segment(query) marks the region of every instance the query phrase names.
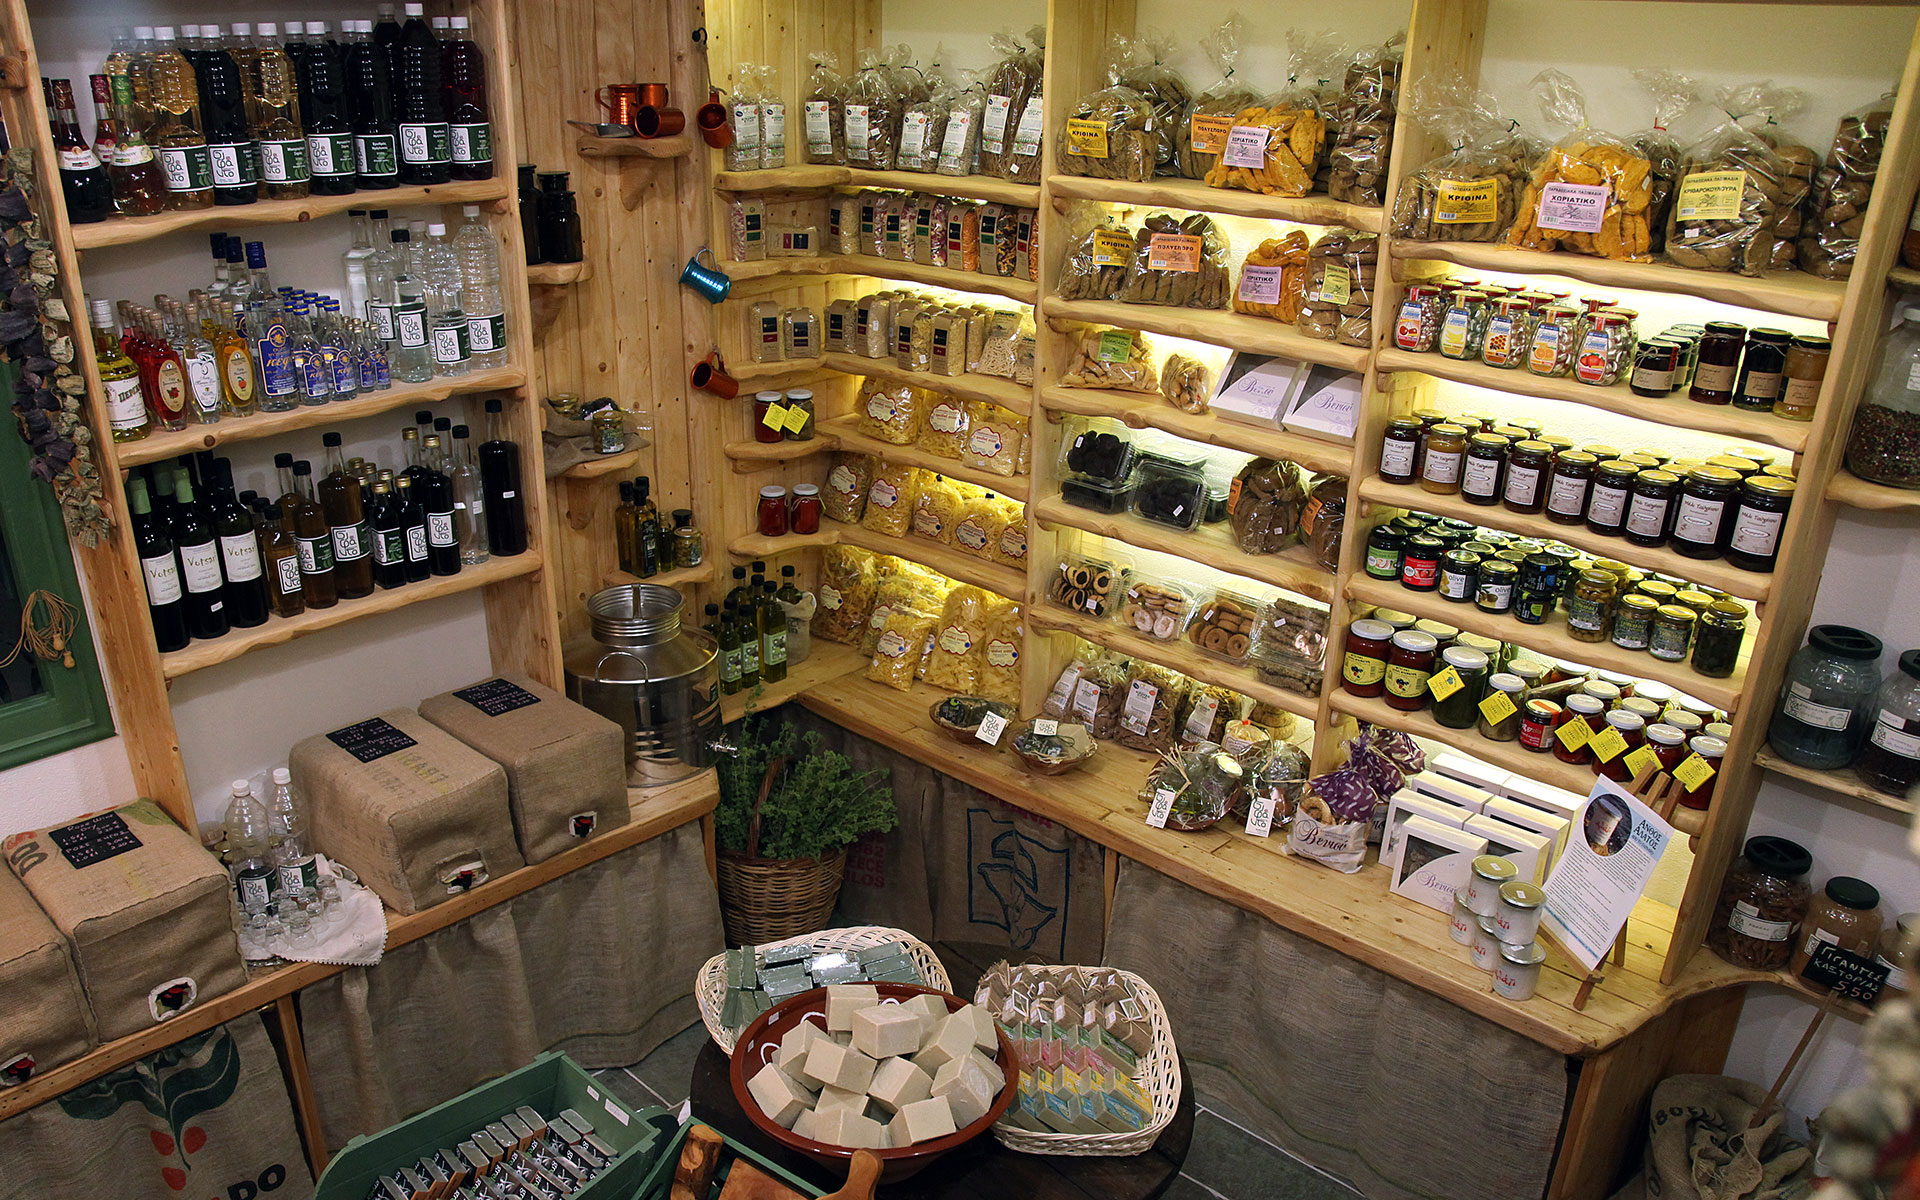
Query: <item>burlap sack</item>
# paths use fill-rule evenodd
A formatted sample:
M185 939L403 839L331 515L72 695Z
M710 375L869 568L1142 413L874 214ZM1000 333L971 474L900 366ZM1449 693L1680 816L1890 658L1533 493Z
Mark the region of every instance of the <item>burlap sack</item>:
M502 768L409 709L394 709L362 723L300 741L290 753L291 772L310 798L310 817L316 848L353 869L389 908L406 915L426 909L487 880L523 866L507 804L507 780Z
M151 801L143 800L54 829L13 835L1 844L10 866L69 943L99 1037L108 1040L137 1032L246 981L237 939L236 915L228 872L194 837L179 828Z
M0 998L0 1090L18 1085L56 1065L79 1056L97 1044L91 1030L91 1017L65 940L24 887L10 872L0 872Z
M123 1069L106 1074L0 1124L0 1200L155 1200L159 1198L246 1200L307 1200L313 1189L279 1063L260 1016L250 1014L178 1042Z
M629 820L623 733L620 726L522 675L495 677L424 700L418 708L424 718L503 767L507 775L509 803L521 853L528 863L540 862Z
M1654 1089L1649 1108L1649 1134L1642 1175L1617 1194L1612 1200L1800 1200L1809 1195L1815 1167L1809 1147L1786 1134L1787 1111L1776 1106L1767 1118L1749 1131L1747 1125L1765 1097L1765 1089L1745 1080L1717 1075L1676 1075L1661 1081Z

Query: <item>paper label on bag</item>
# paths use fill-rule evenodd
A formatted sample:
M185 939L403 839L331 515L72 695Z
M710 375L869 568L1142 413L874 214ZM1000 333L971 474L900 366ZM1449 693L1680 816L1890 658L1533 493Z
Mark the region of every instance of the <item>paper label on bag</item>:
M1224 114L1205 115L1196 113L1190 119L1190 139L1192 152L1196 154L1218 154L1226 147L1229 133L1233 126L1233 116Z
M832 148L830 106L829 101L807 101L804 106L805 130L809 154L817 156L830 154Z
M1736 170L1701 172L1686 175L1681 181L1674 198L1675 216L1682 220L1725 220L1738 219L1747 176L1744 171Z
M1041 97L1036 96L1030 100L1018 123L1013 143L1013 153L1020 157L1033 157L1039 154L1043 133L1044 111Z
M1250 836L1265 837L1270 835L1275 805L1271 795L1262 793L1250 799L1246 831Z
M986 101L982 126L981 151L988 153L1000 153L1003 149L1005 133L1010 111L1011 98L1003 95L989 95Z
M1460 690L1465 686L1454 666L1448 666L1428 679L1428 689L1436 700L1444 700Z
M976 739L990 745L997 745L1008 724L1007 719L997 713L990 712L985 715L975 735Z
M1151 717L1160 689L1137 679L1131 685L1124 705L1122 725L1131 732L1143 736L1147 733Z
M962 171L971 164L967 161L970 154L970 133L974 117L971 110L963 109L950 113L939 161L939 168L944 172Z
M1037 736L1047 737L1056 736L1058 732L1058 720L1048 719L1035 719L1033 731Z
M1345 305L1352 302L1352 271L1346 264L1330 264L1325 267L1317 297L1321 302L1338 305Z
M1098 354L1099 362L1125 362L1130 357L1132 346L1132 335L1128 332L1111 330L1101 333Z
M1185 273L1198 272L1202 248L1202 238L1192 235L1168 234L1153 234L1150 240L1148 254L1148 267L1152 270Z
M864 158L868 149L869 127L869 105L849 105L844 106L845 122L845 141L849 152L857 152Z
M1196 701L1184 729L1184 736L1192 740L1206 740L1210 732L1219 707L1219 700L1217 696L1207 695Z
M1258 170L1265 166L1268 145L1272 130L1264 126L1249 126L1233 125L1228 132L1221 161L1227 165Z
M1093 236L1093 259L1096 267L1125 267L1129 261L1134 244L1132 238L1123 233L1098 229Z
M1176 794L1175 790L1166 788L1156 789L1154 800L1147 817L1147 824L1155 828L1165 828Z
M1555 736L1569 752L1574 752L1585 746L1592 738L1594 732L1584 719L1573 717L1555 729Z
M930 115L923 112L911 112L903 117L899 144L897 153L900 159L918 162L925 150L926 137L930 121Z
M1677 765L1671 773L1688 791L1696 791L1714 776L1716 770L1699 754L1690 754L1687 758Z
M1105 158L1109 156L1107 127L1104 121L1082 118L1068 118L1066 130L1069 154L1084 157Z
M1243 302L1272 305L1280 303L1283 268L1270 266L1247 265L1243 267L1236 298Z
M1619 730L1610 726L1593 737L1589 744L1596 758L1602 763L1609 763L1625 751L1627 747L1626 740Z
M1498 207L1497 194L1498 180L1491 178L1477 181L1443 181L1439 184L1432 220L1438 224L1481 223L1496 221Z
M1606 185L1585 185L1555 182L1546 184L1541 188L1536 213L1536 224L1543 229L1576 232L1595 233L1602 229L1611 189Z
M1082 666L1074 665L1062 671L1042 707L1053 707L1065 710L1075 693L1083 671Z

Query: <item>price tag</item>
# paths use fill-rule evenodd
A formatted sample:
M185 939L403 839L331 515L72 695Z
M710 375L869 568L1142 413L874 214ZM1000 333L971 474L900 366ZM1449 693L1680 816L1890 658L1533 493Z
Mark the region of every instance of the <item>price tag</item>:
M788 410L785 406L774 404L768 407L762 419L762 424L770 429L783 430L788 416Z
M1628 754L1625 761L1633 779L1651 775L1662 769L1657 754L1649 747L1644 745L1636 748Z
M1007 718L990 711L983 719L976 732L975 738L990 746L997 745L1008 724Z
M1691 754L1672 770L1673 777L1689 791L1695 791L1706 784L1715 774L1714 768L1698 754Z
M1268 145L1272 130L1264 126L1236 126L1231 127L1228 133L1222 160L1226 165L1258 170L1264 167Z
M1147 825L1156 828L1165 828L1176 794L1174 789L1161 788L1156 790L1154 799L1147 817Z
M1869 1005L1873 1004L1886 984L1891 969L1886 965L1842 949L1838 944L1822 940L1815 948L1802 972L1803 977L1816 986L1835 990L1843 997Z
M1056 736L1058 732L1058 721L1053 719L1043 719L1034 720L1033 732L1037 735L1045 737Z
M1610 727L1591 738L1590 746L1599 762L1607 764L1627 750L1627 745L1624 737L1617 728Z
M1148 252L1148 266L1150 270L1184 273L1198 272L1203 246L1199 236L1175 234L1155 234L1150 237Z
M1584 746L1592 739L1593 731L1584 719L1573 718L1556 728L1555 735L1565 749L1571 752L1577 751Z
M1319 300L1324 303L1340 305L1352 303L1352 277L1351 270L1346 264L1332 263L1324 268L1321 284L1317 294Z
M1093 237L1093 258L1095 267L1124 267L1129 263L1134 242L1132 238L1123 233L1105 230L1096 230Z
M1444 700L1463 688L1464 684L1454 667L1449 666L1428 678L1428 689L1436 700Z
M1103 121L1083 118L1068 118L1066 130L1068 153L1076 156L1102 158L1109 157L1107 124Z
M1191 149L1196 154L1219 154L1226 145L1228 136L1233 126L1232 115L1222 114L1209 115L1196 113L1190 119Z
M1536 223L1540 228L1561 231L1596 233L1600 231L1606 215L1610 193L1608 184L1590 185L1553 182L1541 187L1536 208Z
M1271 795L1261 795L1250 801L1246 830L1249 835L1264 838L1270 835L1274 812L1274 803Z
M1479 702L1479 710L1489 723L1496 725L1516 712L1517 708L1510 696L1503 691L1494 691Z
M804 408L797 404L786 409L786 414L783 424L784 430L797 434L804 431L812 415Z
M1439 184L1438 193L1433 212L1433 222L1442 224L1491 222L1497 219L1497 198L1495 189L1499 182L1492 178L1473 182L1443 181Z

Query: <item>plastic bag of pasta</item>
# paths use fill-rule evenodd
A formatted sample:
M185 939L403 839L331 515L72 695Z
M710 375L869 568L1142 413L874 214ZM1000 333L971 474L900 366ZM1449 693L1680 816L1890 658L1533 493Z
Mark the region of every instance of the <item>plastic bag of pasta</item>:
M1122 302L1205 309L1226 309L1229 295L1228 241L1225 234L1210 216L1194 212L1182 218L1158 211L1148 215L1134 237L1133 251L1119 296Z
M1328 154L1327 193L1331 198L1349 203L1376 206L1384 203L1384 187L1399 99L1399 80L1404 51L1404 34L1397 34L1382 46L1366 48L1357 53L1347 67L1342 92L1328 117L1334 140Z
M1279 553L1298 543L1302 537L1301 519L1308 500L1303 475L1298 466L1286 460L1253 459L1240 470L1229 489L1228 504L1229 523L1236 543L1242 552L1252 555Z
M1857 254L1860 236L1884 149L1894 100L1890 95L1843 116L1815 183L1809 216L1798 243L1799 265L1809 273L1824 279L1847 279Z
M823 512L828 519L848 523L859 523L864 513L868 493L877 463L870 455L835 452L822 491Z
M989 597L989 606L981 642L978 679L975 686L977 693L990 699L1018 704L1021 687L1021 651L1024 635L1020 605L997 597Z
M1108 86L1080 98L1067 109L1058 158L1063 174L1144 182L1154 175L1158 161L1159 136L1155 133L1153 102L1139 91L1120 82L1132 50L1126 39L1116 39L1116 47L1108 65Z
M897 611L908 611L921 614L931 620L940 612L949 588L943 578L917 564L888 555L877 556L875 564L877 583L861 645L862 653L871 656L890 617Z
M1012 182L1039 183L1042 165L1041 154L1045 123L1042 80L1045 54L1046 25L1036 25L1029 30L1028 39L1031 46L1033 82L1024 105L1010 113L1004 153L995 172L988 172L983 166L982 173L995 173Z
M969 694L976 693L980 672L980 655L985 642L987 615L991 599L985 591L970 585L960 585L950 592L934 630L922 673L925 682L951 692Z
M1244 24L1238 13L1229 17L1199 41L1202 52L1220 73L1220 79L1192 100L1173 131L1179 175L1200 181L1217 164L1236 114L1255 103L1258 93L1233 77L1240 53Z
M1422 80L1412 88L1405 114L1452 148L1409 174L1397 192L1392 228L1394 236L1422 241L1489 242L1499 240L1513 222L1534 149L1527 139L1514 134L1489 97L1456 84Z
M876 579L874 555L856 547L830 546L823 549L817 593L818 605L811 624L812 636L841 644L858 645L862 640L875 597Z
M849 80L843 110L847 164L875 170L894 169L900 125L901 104L894 72L889 65L886 52L870 49L862 53L861 69Z
M1003 476L1012 476L1016 471L1025 435L1025 419L1019 414L997 405L981 401L969 401L968 408L970 430L961 455L963 463L969 467Z
M805 161L810 164L844 165L846 161L844 133L844 107L847 81L841 72L838 56L827 52L815 52L809 55L811 66L803 109L805 145Z
M1017 373L1019 348L1023 337L1027 334L1029 318L1021 312L992 312L980 323L982 327L980 356L971 369L981 374L1002 378L1012 378Z
M1505 241L1513 247L1543 251L1562 250L1620 261L1650 262L1651 163L1624 140L1589 126L1584 95L1576 83L1563 72L1550 68L1538 74L1530 84L1548 126L1569 129L1534 166Z
M1059 381L1065 386L1125 390L1144 393L1158 393L1158 373L1154 365L1152 348L1145 335L1134 331L1087 325L1074 331L1065 369Z
M1750 128L1764 125L1775 110L1775 92L1767 87L1723 88L1717 98L1726 118L1685 151L1667 220L1665 253L1672 262L1695 269L1725 271L1760 277L1773 264L1777 219L1791 186L1790 165Z
M995 562L1024 572L1027 564L1028 544L1028 519L1025 506L1017 501L1005 499L1003 503L1007 519L993 556Z
M1242 786L1244 770L1238 761L1215 743L1195 743L1174 753L1162 753L1160 764L1153 770L1137 797L1148 806L1148 823L1179 831L1197 831L1209 828L1228 815L1232 796Z
M1633 71L1634 77L1648 93L1653 113L1653 125L1628 137L1627 142L1651 164L1649 219L1653 254L1663 250L1673 191L1681 171L1684 149L1670 131L1698 101L1698 86L1687 76L1671 70L1638 68Z
M978 495L963 498L954 529L953 544L959 549L974 557L990 562L994 561L995 550L1007 527L1009 515L1005 502L994 493L981 491Z
M868 500L861 522L862 527L890 536L903 537L908 533L919 492L921 472L914 467L882 461L878 465L868 492Z
M1174 39L1166 35L1149 34L1128 42L1116 38L1115 55L1118 66L1118 83L1138 93L1148 102L1154 159L1149 174L1178 175L1175 132L1192 101L1191 91L1184 78L1171 64L1174 53Z
M1214 372L1204 362L1183 353L1175 352L1168 355L1163 365L1161 376L1161 392L1169 403L1185 412L1198 414L1210 411L1210 398L1214 385Z
M945 99L945 117L935 169L939 174L958 177L969 175L978 152L985 101L984 91L978 83L970 82L962 90L948 93Z
M1184 691L1184 677L1156 664L1136 659L1129 673L1115 737L1117 742L1132 749L1153 752L1163 752L1173 749L1178 722L1177 718Z
M979 174L1006 178L1013 156L1013 143L1030 99L1039 100L1042 63L1036 52L1025 47L1008 31L992 36L991 45L1002 57L986 75L978 151ZM1027 157L1037 161L1037 154Z
M742 63L735 70L736 87L729 100L729 115L734 135L723 155L725 169L731 171L759 170L761 165L762 127L761 103L768 69L752 63Z
M926 478L915 501L911 527L912 535L944 544L951 544L962 500L959 486L942 475L935 474Z
M928 407L923 428L918 444L921 449L937 457L950 460L960 460L970 429L967 402L959 397L933 391L928 396Z
M858 431L863 435L894 445L911 445L921 432L928 406L926 392L910 385L889 383L876 377L869 377L862 386L856 405L859 414Z
M1112 300L1119 296L1133 252L1133 236L1118 219L1099 206L1082 205L1076 207L1071 216L1058 287L1060 298L1072 300Z
M1245 257L1232 303L1234 312L1268 316L1289 324L1298 320L1308 272L1310 243L1304 231L1294 230L1282 237L1265 239Z
M926 652L937 618L911 609L896 608L887 618L875 643L872 660L865 678L903 691L910 690Z

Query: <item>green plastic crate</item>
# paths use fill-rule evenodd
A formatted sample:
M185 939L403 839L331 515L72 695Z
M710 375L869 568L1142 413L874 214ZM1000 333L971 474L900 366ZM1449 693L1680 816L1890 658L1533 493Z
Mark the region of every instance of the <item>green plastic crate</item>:
M673 1127L674 1115L666 1114L668 1140L648 1171L634 1200L665 1200L669 1195L676 1167L691 1124ZM824 1190L808 1183L776 1165L763 1156L722 1133L727 1157L723 1162L744 1158L775 1180L784 1183L802 1196L817 1197L824 1195ZM663 1113L667 1110L649 1110Z
M523 1068L486 1083L377 1134L355 1137L330 1160L315 1189L315 1200L365 1200L376 1179L402 1166L411 1165L428 1152L453 1146L504 1113L526 1104L548 1118L570 1107L592 1123L598 1136L619 1152L610 1167L574 1196L579 1200L630 1200L660 1161L673 1132L673 1116L662 1108L635 1113L563 1053L548 1051Z

